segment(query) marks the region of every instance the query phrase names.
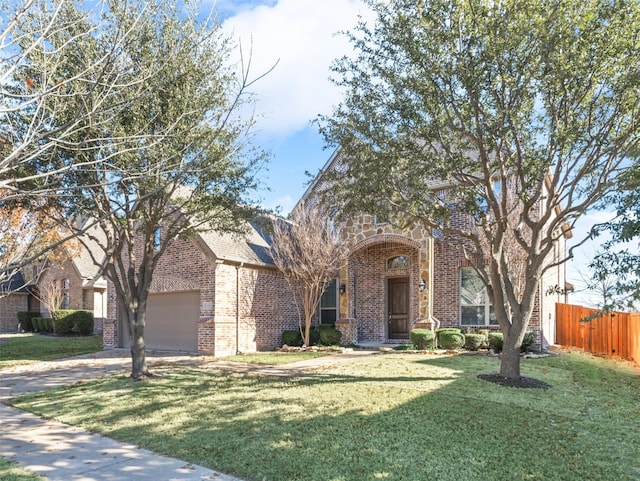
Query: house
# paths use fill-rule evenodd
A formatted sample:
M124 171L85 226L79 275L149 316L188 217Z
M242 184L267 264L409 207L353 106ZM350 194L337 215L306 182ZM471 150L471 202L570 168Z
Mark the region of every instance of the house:
M499 329L483 283L456 245L439 239L430 230L416 224L402 230L377 215L362 214L349 220L338 226L342 237L351 246L346 265L341 269L339 277L329 287L336 292L325 293L319 316L321 322L337 319L336 325L343 333L343 339L355 343L407 342L412 328L458 327L464 330ZM537 334L537 344L545 347L555 342L555 303L564 301L557 289L551 293L553 286L565 286L564 263L548 270L541 279L529 328ZM328 161L295 208L320 195L320 191L327 188L321 174L331 169L340 169L339 163L343 161L341 153L337 150ZM553 253L554 261L563 258L565 253L565 237L560 235Z
M148 301L145 331L145 344L148 349L188 351L217 356L271 349L281 346L282 330L297 328L297 312L285 280L275 267L268 253L269 237L258 223L248 223L246 237L208 231L202 232L191 237L174 239L160 259L155 269ZM103 337L105 348L129 347L128 328L117 315L115 302L109 302L109 320L104 323Z
M29 311L34 301L34 299L21 271L16 272L3 282L0 283L0 331L16 331L18 327L17 313L21 311Z

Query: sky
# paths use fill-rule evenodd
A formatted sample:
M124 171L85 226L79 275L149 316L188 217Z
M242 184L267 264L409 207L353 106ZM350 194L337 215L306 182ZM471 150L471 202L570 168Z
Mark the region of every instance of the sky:
M329 80L332 61L350 52L351 48L346 38L336 34L356 26L359 14L371 14L361 0L219 0L214 4L222 18L224 31L241 45L244 52L252 51L251 71L254 77L275 68L250 88L256 94L258 119L255 143L273 154L266 171L261 173L261 179L271 190L261 192L263 206L270 208L280 207L283 214L287 214L303 194L309 179L305 172L316 173L332 155L332 148L327 149L317 127L310 123L321 114L328 114L340 99L340 91Z
M310 123L321 114L329 114L341 98L341 90L330 82L330 67L334 59L351 54L352 48L345 36L337 33L353 29L360 17L370 20L374 18L368 7L360 0L214 0L211 4L218 12L223 22L223 28L230 37L241 44L245 53L252 50L252 75L257 76L273 68L271 72L252 86L252 92L256 94L258 119L255 143L273 154L266 170L260 173L261 181L271 190L260 192L263 206L287 214L304 193L309 180L306 171L315 174L326 162L334 150L326 146L315 125ZM581 278L588 270L587 266L603 239L599 239L576 250L574 259L567 263L568 280L580 290L584 283ZM573 240L582 239L592 224L607 219L611 214L597 212L587 215L576 227ZM593 305L598 301L589 292L578 292L570 296L569 301L576 304Z

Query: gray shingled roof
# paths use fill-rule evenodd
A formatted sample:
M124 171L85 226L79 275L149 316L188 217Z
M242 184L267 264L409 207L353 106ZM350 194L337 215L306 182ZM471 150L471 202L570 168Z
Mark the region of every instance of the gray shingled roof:
M209 248L217 259L260 266L274 266L273 261L269 253L271 241L271 237L265 229L263 223L269 220L260 220L256 221L248 222L246 235L223 234L213 231L207 231L200 234L201 239Z
M79 274L83 280L88 281L85 285L91 285L100 275L101 266L97 265L95 261L102 263L105 255L104 250L100 247L100 243L106 243L106 237L104 233L97 225L88 229L87 234L82 236L82 242L79 255L75 256L72 260Z
M29 291L22 274L20 271L16 271L10 278L0 283L0 294L13 293L28 293Z

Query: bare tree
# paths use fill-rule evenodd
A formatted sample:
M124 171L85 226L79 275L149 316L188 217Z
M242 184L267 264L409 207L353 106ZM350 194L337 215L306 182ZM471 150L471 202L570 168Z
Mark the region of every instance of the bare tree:
M309 345L312 318L317 312L321 297L329 281L336 277L346 254L346 244L341 242L330 217L326 211L316 206L311 206L301 203L291 215L289 221L278 220L274 221L274 233L271 254L275 264L283 274L293 295L299 315L299 325L305 346Z
M109 128L109 120L134 97L144 91L148 79L156 75L158 70L149 68L132 76L124 67L120 51L131 38L138 25L146 21L144 9L137 11L137 18L126 27L108 30L96 28L88 19L100 17L102 9L108 10L112 5L95 3L92 10L87 10L82 2L74 0L20 0L0 2L0 192L0 211L3 223L13 222L6 213L19 208L31 213L22 217L23 229L19 247L12 245L12 256L3 256L0 272L8 275L59 246L77 233L69 231L51 237L51 224L39 212L57 201L63 179L75 168L89 169L98 162L108 161L109 153L104 151L103 144L113 145L135 137L142 143L145 138L155 136L138 132L115 132ZM60 158L59 149L83 151L102 151L101 156ZM15 238L10 230L3 229L0 233L0 244L9 246ZM127 96L117 95L126 89ZM79 192L84 185L75 185Z

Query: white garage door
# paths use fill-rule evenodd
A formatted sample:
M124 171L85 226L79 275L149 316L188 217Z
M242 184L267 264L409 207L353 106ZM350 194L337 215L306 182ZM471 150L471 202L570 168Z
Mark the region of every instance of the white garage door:
M200 291L189 291L187 292L178 292L150 294L148 300L145 333L145 344L148 349L197 352L197 324L200 313ZM125 347L129 347L128 336L124 336Z

